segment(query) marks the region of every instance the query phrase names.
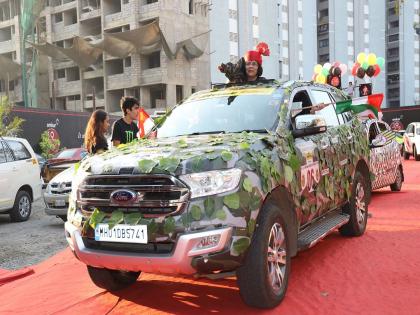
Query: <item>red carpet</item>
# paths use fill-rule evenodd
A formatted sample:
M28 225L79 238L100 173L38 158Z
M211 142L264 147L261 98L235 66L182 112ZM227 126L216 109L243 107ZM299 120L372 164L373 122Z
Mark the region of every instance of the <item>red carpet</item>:
M144 274L134 286L115 295L96 288L91 282L84 266L73 257L68 249L33 268L35 273L0 286L0 314L160 314L164 313L187 314L217 313L224 314L342 314L420 314L420 163L411 160L404 163L406 180L400 193L392 193L388 188L374 193L370 210L372 217L368 222L368 230L362 238L343 238L337 233L332 234L315 247L298 255L292 262L292 272L287 295L282 304L274 310L260 311L246 307L240 299L234 278L215 281L197 280Z

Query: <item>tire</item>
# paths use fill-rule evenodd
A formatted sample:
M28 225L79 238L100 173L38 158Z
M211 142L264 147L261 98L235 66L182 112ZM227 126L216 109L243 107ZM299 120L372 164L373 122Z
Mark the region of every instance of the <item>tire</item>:
M410 156L410 153L409 153L404 150L403 152L403 156L405 160L409 160Z
M367 223L368 213L368 191L369 187L367 183L367 179L364 177L360 171L356 171L353 181L351 195L349 202L343 207L343 212L350 215L350 219L348 223L339 228L340 233L345 236L361 236L365 231Z
M420 161L420 154L419 156L417 150L416 146L413 146L413 155L416 161Z
M269 205L262 210L258 222L249 250L245 258L244 263L237 271L237 281L240 291L240 295L243 301L248 305L260 308L272 308L278 305L282 301L285 296L287 288L291 265L291 256L289 253L289 234L280 210L276 206ZM279 242L273 252L274 240L277 236ZM272 255L277 253L276 257ZM270 270L274 271L271 274Z
M22 190L17 193L14 204L14 205L11 211L10 209L9 215L12 222L21 222L26 221L29 219L31 212L32 207L32 203L31 198L28 192Z
M132 272L128 271L112 270L104 268L98 268L91 266L87 266L88 272L91 279L95 285L101 288L105 289L109 291L117 291L125 288L135 283L139 276L141 272Z
M390 185L391 191L400 191L402 186L403 180L403 175L402 168L399 166L398 168L396 180L393 184Z
M66 222L67 220L67 215L60 215L56 217L61 218L59 219L63 220L63 222Z

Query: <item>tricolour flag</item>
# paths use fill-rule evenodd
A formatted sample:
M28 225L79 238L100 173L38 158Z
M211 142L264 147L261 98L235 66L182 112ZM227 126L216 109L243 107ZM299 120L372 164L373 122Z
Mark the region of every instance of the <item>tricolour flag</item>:
M336 103L336 110L337 114L343 113L349 111L351 111L359 116L372 118L374 117L379 118L381 111L381 104L383 100L384 96L383 94L375 94L366 96L343 101Z
M155 125L153 120L143 108L140 108L139 113L138 122L139 134L140 138L143 138L146 134L150 132L150 131Z

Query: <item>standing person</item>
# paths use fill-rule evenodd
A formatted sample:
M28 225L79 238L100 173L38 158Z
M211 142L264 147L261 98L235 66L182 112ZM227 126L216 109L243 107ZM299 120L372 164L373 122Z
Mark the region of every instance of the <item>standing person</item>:
M106 140L105 135L108 130L110 125L109 118L108 114L104 111L99 109L93 112L88 122L85 133L84 142L87 151L91 154L101 153L108 150L108 145Z
M255 50L251 50L246 52L244 56L245 64L245 71L247 79L247 82L257 82L266 78L261 77L263 72L262 63L262 55L266 56L270 56L270 51L267 44L262 42L257 45Z
M139 131L138 127L134 121L138 119L140 105L138 99L131 97L122 97L120 104L124 117L116 121L113 126L112 136L111 140L114 147L116 147L121 144L129 143L133 141L139 137L137 135Z
M350 81L348 86L346 90L346 91L348 95L348 96L353 97L354 93L354 87L351 81Z

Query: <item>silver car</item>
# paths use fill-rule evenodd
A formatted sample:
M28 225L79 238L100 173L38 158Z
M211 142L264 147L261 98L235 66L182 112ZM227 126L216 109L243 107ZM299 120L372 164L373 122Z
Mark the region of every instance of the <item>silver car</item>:
M44 201L46 206L45 211L47 215L53 215L58 217L65 221L67 217L68 202L70 191L71 193L72 179L75 171L75 167L73 164L71 167L61 172L51 179L46 188L43 195Z

